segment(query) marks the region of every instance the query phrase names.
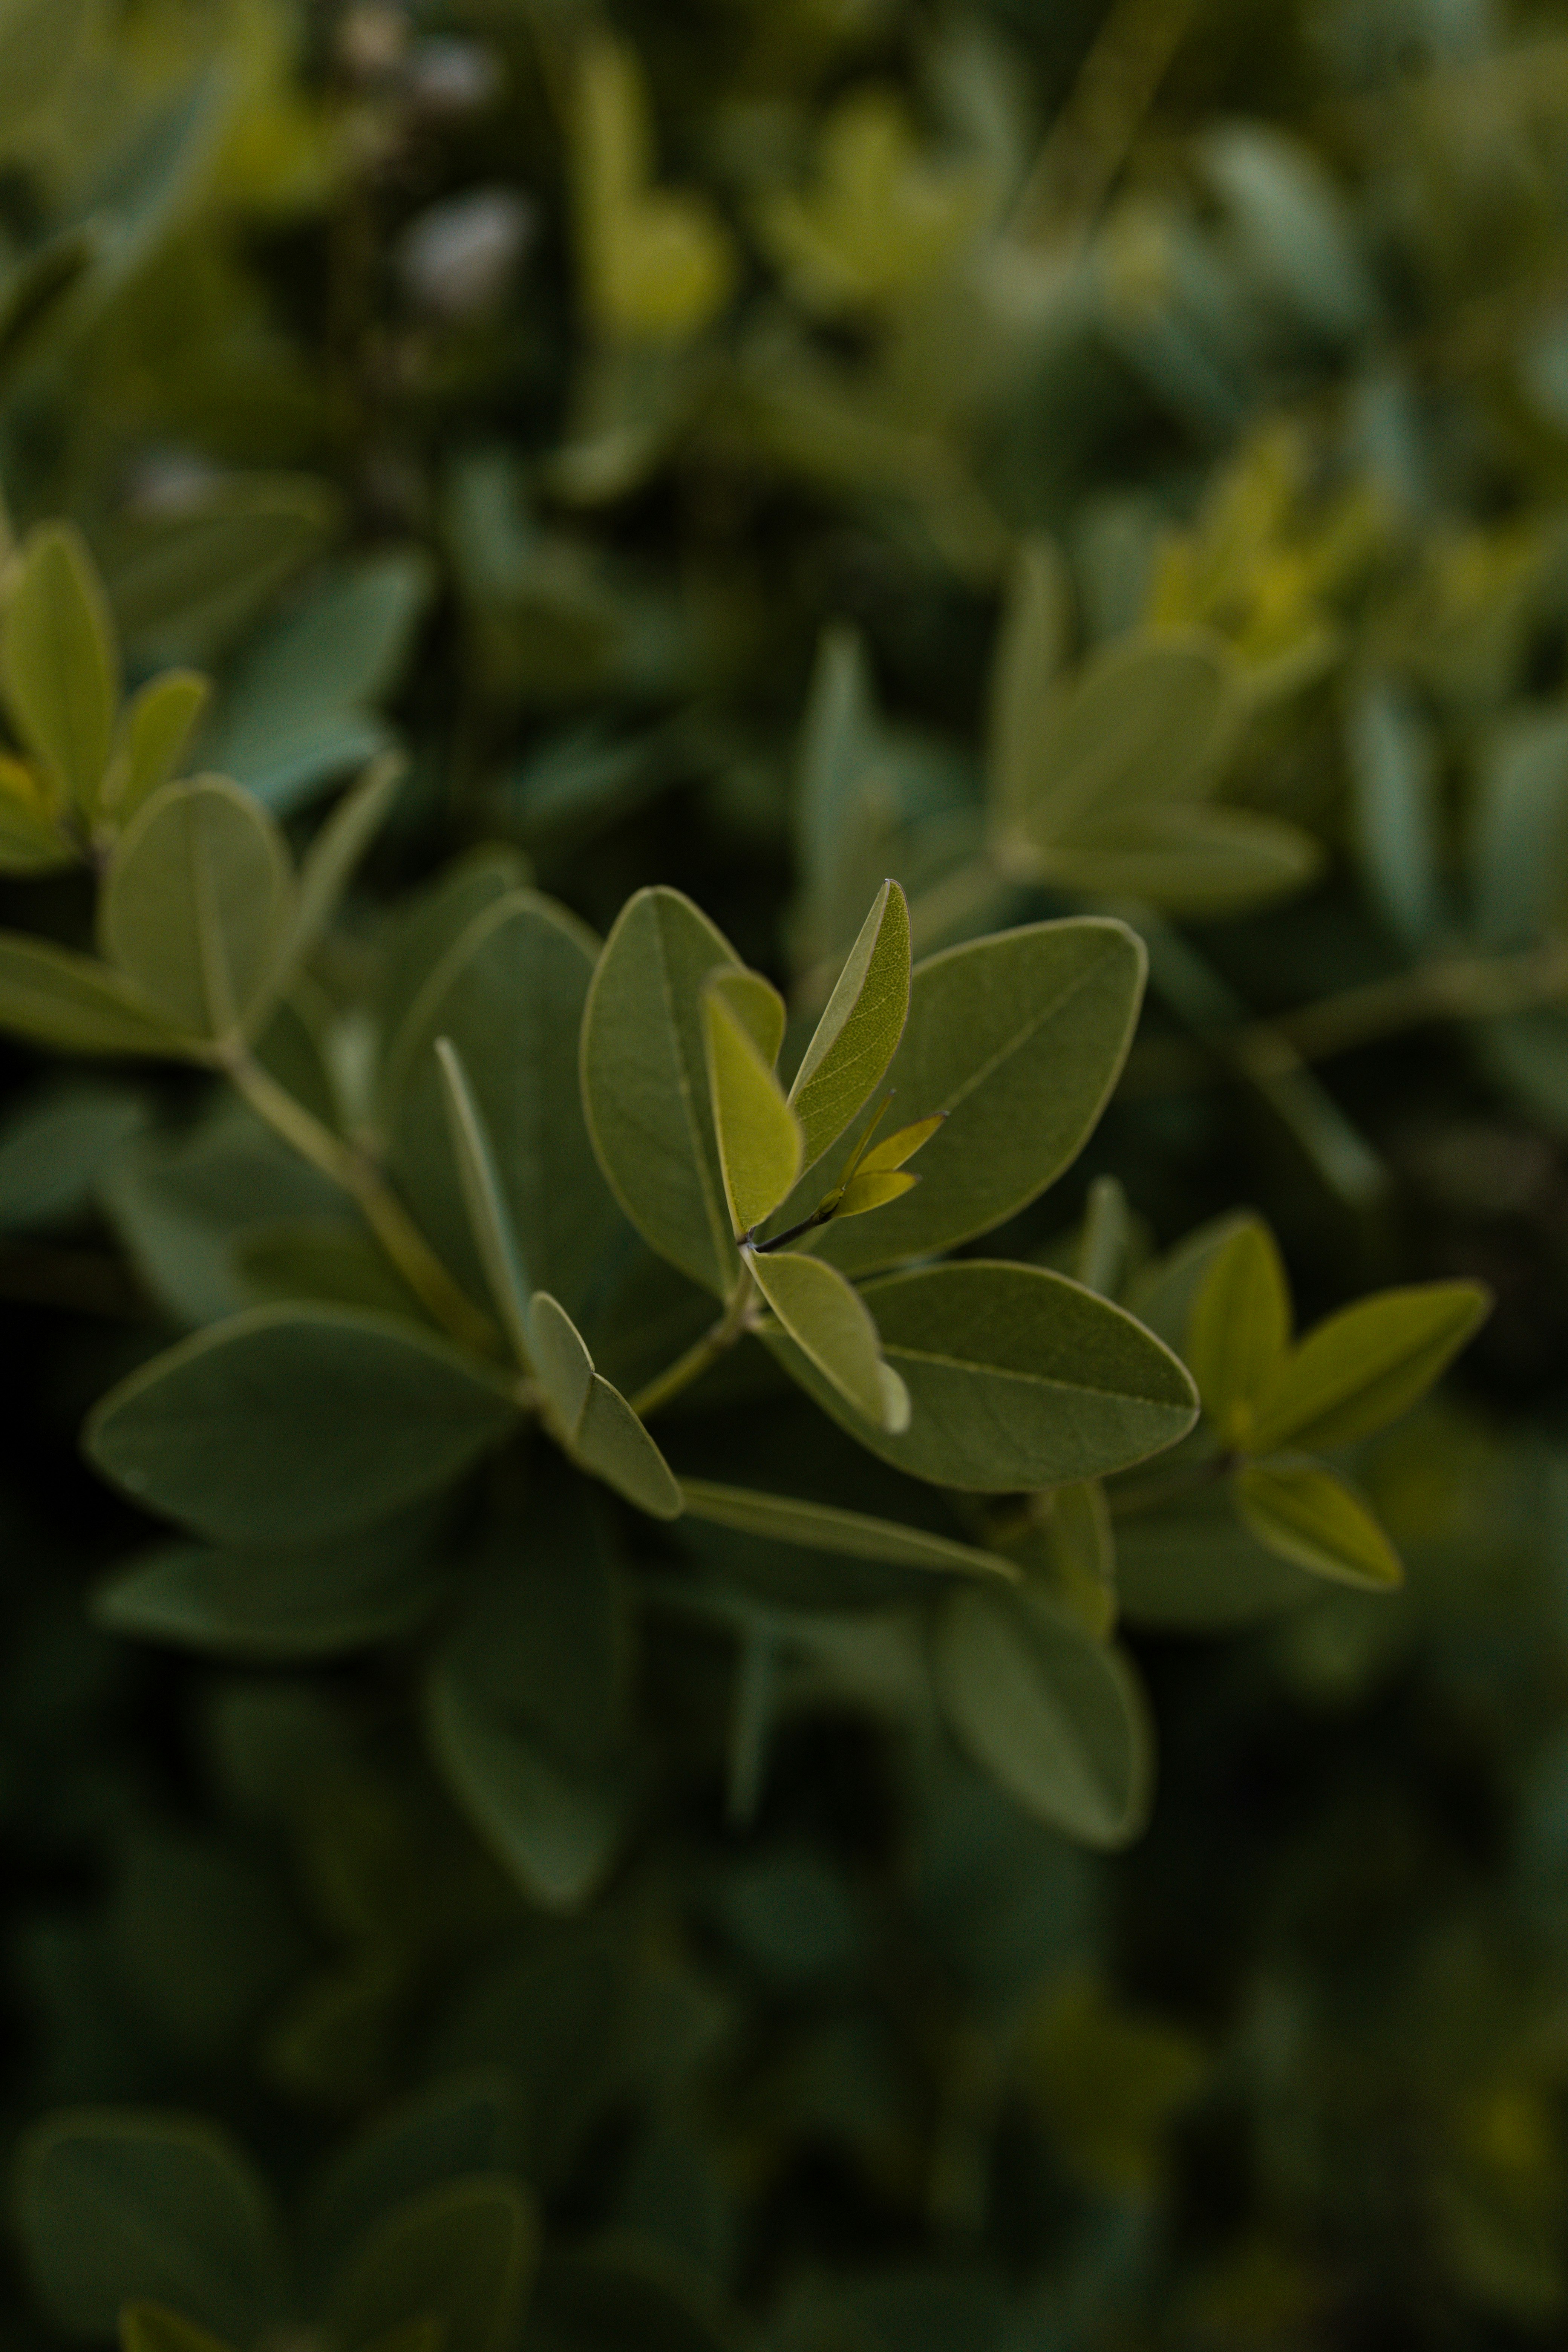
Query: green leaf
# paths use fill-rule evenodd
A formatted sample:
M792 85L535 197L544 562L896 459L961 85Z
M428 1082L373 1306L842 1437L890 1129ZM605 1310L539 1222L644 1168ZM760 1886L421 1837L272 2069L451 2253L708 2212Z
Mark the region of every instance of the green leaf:
M384 1060L384 1078L397 1065L396 1043L414 1003L439 963L479 919L500 898L524 887L531 877L526 860L508 845L485 845L457 860L434 885L416 897L395 929L377 1007L382 1034L392 1043Z
M1247 1450L1258 1455L1283 1448L1329 1450L1373 1433L1408 1410L1430 1387L1483 1320L1490 1306L1490 1294L1478 1283L1454 1280L1387 1290L1342 1310L1319 1325L1289 1354L1258 1402Z
M1225 1245L1211 1263L1193 1307L1184 1354L1209 1416L1227 1444L1245 1444L1257 1404L1277 1376L1289 1345L1292 1316L1287 1276L1274 1237L1261 1221L1250 1219L1237 1223Z
M537 2260L538 2227L531 2203L521 2184L505 2176L479 2176L446 2184L408 2200L367 2231L331 2284L324 2315L331 2336L350 2352L358 2352L411 2320L429 2316L445 2322L447 2352L506 2352L515 2337Z
M948 1115L921 1154L921 1186L875 1217L822 1235L818 1253L850 1274L951 1249L1013 1216L1049 1185L1077 1156L1105 1107L1125 1058L1141 1004L1146 960L1141 941L1121 923L1086 919L1037 924L960 946L922 961L914 970L908 1024L889 1074L900 1105L922 1118Z
M339 1308L268 1307L249 1310L193 1337L125 1379L96 1405L83 1437L89 1460L133 1498L225 1543L310 1541L382 1518L451 1483L505 1436L517 1419L517 1403L490 1370L437 1338L389 1317Z
M970 1591L948 1596L933 1633L933 1667L939 1696L953 1733L971 1756L1035 1817L1095 1847L1116 1848L1137 1835L1147 1817L1152 1788L1152 1736L1146 1704L1131 1665L1120 1653L1091 1638L1062 1613L1038 1599Z
M1104 1489L1097 1480L1062 1486L1049 1492L1043 1529L1057 1598L1097 1640L1109 1638L1116 1620L1116 1542Z
M446 2076L377 2111L363 2131L333 2156L307 2195L301 2231L312 2269L339 2258L389 2210L458 2177L510 2170L518 2124L513 2095L500 2070L483 2068Z
M86 815L95 809L109 763L119 702L118 665L112 626L95 569L80 534L68 524L49 524L28 536L7 586L0 643L0 693L19 741L44 765L71 804Z
M286 969L294 969L309 953L326 929L353 875L387 817L406 770L401 754L391 754L373 762L363 776L344 794L310 845L300 867L297 911L289 942Z
M98 1589L92 1602L93 1620L114 1633L218 1655L270 1659L331 1657L408 1633L428 1616L444 1589L443 1564L430 1555L428 1524L423 1517L405 1528L394 1527L310 1543L210 1549L191 1545L170 1546L118 1571Z
M105 965L70 950L14 934L0 934L0 1025L37 1042L64 1051L94 1054L176 1056L187 1051L191 1041L180 1038L142 991Z
M165 2307L151 2302L128 2303L120 2313L119 2333L121 2352L232 2352L220 2338Z
M803 928L808 957L824 957L849 935L877 869L873 864L892 815L876 703L863 640L858 631L841 623L826 628L820 638L802 730L794 803L796 855L803 879Z
M436 1052L444 1084L448 1131L475 1244L485 1270L491 1297L521 1366L530 1365L528 1320L531 1287L502 1193L490 1139L457 1050L447 1037L436 1040Z
M912 1414L907 1432L896 1435L849 1416L837 1392L781 1331L762 1333L818 1403L873 1453L919 1478L961 1489L986 1492L1025 1491L1107 1475L1173 1444L1196 1419L1197 1395L1184 1367L1167 1348L1122 1310L1058 1275L1026 1265L969 1260L891 1276L864 1287L887 1360L909 1389Z
M1404 1582L1404 1571L1396 1551L1370 1511L1338 1477L1314 1460L1281 1455L1246 1464L1237 1474L1233 1488L1237 1512L1249 1531L1272 1552L1316 1573L1365 1589L1386 1590Z
M1236 736L1240 713L1237 665L1218 639L1162 638L1138 635L1106 647L1089 661L1079 681L1058 691L1035 734L1024 826L1030 840L1047 851L1077 836L1085 824L1100 825L1134 809L1192 801L1213 790Z
M496 1176L528 1278L564 1298L573 1313L585 1313L612 1284L630 1239L599 1170L582 1115L577 1072L578 1033L594 966L595 940L568 912L533 893L519 891L494 900L472 921L429 974L394 1041L385 1087L390 1173L416 1221L441 1257L478 1299L488 1296L488 1273L473 1240L459 1173L450 1146L436 1040L446 1035L458 1055L490 1142Z
M9 141L53 94L73 68L90 11L90 0L5 0L0 6L0 141Z
M112 2337L123 2304L146 2301L168 2305L224 2337L246 2346L284 2319L282 2260L271 2201L247 2160L227 2137L200 2121L136 2111L81 2109L50 2117L24 2134L16 2157L16 2221L35 2292L50 2325L68 2336Z
M905 895L896 880L883 883L802 1059L788 1097L804 1134L805 1164L812 1164L836 1140L872 1095L898 1049L909 1009L910 981L910 920Z
M1118 823L1088 826L1052 847L1039 877L1079 893L1139 898L1174 912L1202 919L1261 904L1305 887L1321 868L1324 854L1314 838L1291 824L1257 811L1226 806L1143 810Z
M563 1440L576 1459L640 1508L659 1518L678 1517L682 1508L679 1487L654 1440L619 1391L595 1371L591 1353L563 1307L549 1293L539 1292L532 1300L529 1318L530 1354L560 1422Z
M529 1496L529 1538L523 1557L503 1533L491 1545L490 1572L442 1649L429 1690L429 1727L437 1759L478 1832L533 1900L559 1912L578 1908L598 1886L619 1850L626 1825L628 1789L624 1757L629 1663L628 1618L625 1588L590 1488L576 1475L545 1462Z
M1024 542L1017 551L990 680L987 774L991 802L1004 826L1015 826L1026 812L1037 782L1037 754L1042 731L1050 721L1070 629L1072 590L1067 564L1053 541L1039 536Z
M274 822L236 786L216 777L164 786L147 802L121 837L108 870L100 906L100 945L108 961L143 992L175 1028L197 1039L218 1040L252 1028L268 1007L282 972L295 911L295 892L287 846Z
M0 1231L23 1231L70 1220L89 1208L101 1173L119 1148L147 1126L150 1108L141 1095L119 1085L96 1085L78 1081L16 1103L0 1132Z
M785 1021L781 999L758 974L719 972L703 991L702 1010L709 1083L721 1171L735 1237L751 1233L786 1198L803 1167L803 1140L799 1124L787 1105L772 1065Z
M172 669L158 675L137 691L121 717L115 749L102 794L103 809L123 823L129 821L158 788L174 779L195 728L210 698L211 682L199 672Z
M340 499L327 484L304 477L247 471L192 486L174 504L130 511L120 520L104 550L104 571L111 604L133 659L147 666L206 661L243 631L286 582L321 553L340 520Z
M680 1482L686 1512L690 1517L742 1534L841 1556L945 1573L1010 1578L1016 1574L1005 1558L929 1531L836 1507L687 1477Z
M552 2254L542 2265L531 2329L536 2340L533 2352L741 2352L743 2340L733 2322L712 2307L700 2284L687 2277L684 2268L649 2244L612 2242L582 2252Z
M655 1250L718 1297L728 1297L739 1270L710 1109L700 992L711 973L742 968L728 942L686 898L672 889L641 890L625 907L605 944L589 992L582 1030L582 1086L588 1130L606 1180L631 1223Z
M897 1172L884 1173L862 1171L851 1178L839 1197L833 1213L835 1220L864 1214L901 1197L920 1181L918 1175Z
M31 874L48 871L76 863L80 850L67 835L29 768L0 752L0 871Z
M748 1252L746 1261L761 1293L795 1347L846 1402L877 1427L896 1433L909 1426L910 1402L902 1382L885 1362L875 1321L854 1286L835 1268L812 1256L792 1253L763 1254ZM793 1369L793 1350L783 1359Z
M365 1227L343 1216L316 1216L262 1223L217 1244L242 1278L247 1296L237 1304L302 1300L370 1308L427 1325L431 1318Z
M338 776L385 751L391 731L372 707L393 687L434 583L430 560L417 549L394 549L372 554L314 587L248 648L222 704L210 751L211 764L235 778L279 815L302 808Z
M568 1431L574 1429L585 1405L595 1370L593 1356L569 1317L553 1296L542 1291L534 1296L529 1310L527 1336L528 1352L554 1410Z
M1317 1578L1263 1547L1239 1520L1227 1484L1201 1488L1178 1507L1125 1517L1116 1523L1116 1581L1121 1616L1131 1623L1163 1631L1210 1633L1231 1631L1268 1620L1322 1595Z

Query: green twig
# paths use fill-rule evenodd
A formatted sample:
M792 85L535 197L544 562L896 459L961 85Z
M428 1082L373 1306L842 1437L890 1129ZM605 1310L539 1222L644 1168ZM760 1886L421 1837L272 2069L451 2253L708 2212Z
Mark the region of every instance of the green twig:
M634 1412L645 1420L692 1383L737 1342L749 1325L754 1300L754 1282L749 1268L742 1267L723 1315L701 1338L629 1400Z

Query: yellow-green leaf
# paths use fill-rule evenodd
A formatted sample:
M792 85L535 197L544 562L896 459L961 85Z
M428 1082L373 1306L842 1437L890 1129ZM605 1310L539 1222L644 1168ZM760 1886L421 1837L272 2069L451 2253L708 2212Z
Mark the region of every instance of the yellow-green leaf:
M908 1426L910 1406L903 1382L885 1362L876 1324L857 1290L838 1271L815 1257L788 1252L767 1254L751 1253L746 1257L758 1287L784 1331L837 1393L876 1426L895 1434Z
M188 1047L142 990L106 965L61 947L14 934L0 934L0 1027L64 1051L95 1054L178 1056Z
M1238 1516L1253 1535L1277 1555L1323 1576L1367 1589L1386 1590L1404 1582L1403 1568L1395 1549L1375 1518L1347 1486L1321 1465L1310 1459L1283 1455L1246 1464L1235 1477L1234 1493Z
M716 974L704 992L702 1010L710 1088L724 1187L737 1239L752 1231L785 1198L801 1171L804 1150L800 1124L788 1106L766 1050L766 1041L783 1033L783 1006L767 982L752 972Z
M910 1190L920 1181L918 1176L896 1171L885 1173L862 1170L852 1178L842 1192L834 1212L835 1220L861 1214L884 1205Z
M1489 1292L1473 1281L1450 1281L1391 1289L1358 1302L1321 1322L1290 1352L1258 1401L1247 1447L1256 1454L1270 1453L1281 1448L1329 1450L1372 1433L1402 1414L1427 1391L1481 1322L1490 1307Z
M73 863L78 854L62 832L31 771L22 763L0 754L0 871L25 873L39 872Z
M0 642L0 687L8 717L22 744L45 766L77 809L89 815L96 806L112 749L119 695L118 662L113 630L103 592L85 543L73 526L58 523L40 527L25 543L7 587Z
M1003 1556L920 1528L836 1507L700 1480L684 1479L680 1486L688 1517L742 1533L818 1551L889 1564L974 1576L1016 1577L1016 1571Z
M840 974L791 1087L789 1099L805 1136L805 1165L813 1164L843 1132L873 1093L899 1047L908 1013L910 982L910 933L907 901L898 882L885 879Z
M862 1155L857 1163L857 1173L863 1176L899 1171L938 1132L945 1122L947 1113L940 1112L898 1129Z
M154 792L174 777L188 743L211 696L211 681L195 671L174 669L160 673L136 692L121 715L115 749L102 794L102 809L123 822L128 821Z
M1210 1266L1194 1304L1184 1353L1208 1415L1227 1444L1246 1445L1258 1402L1277 1375L1290 1340L1291 1311L1287 1277L1273 1235L1260 1221L1250 1218L1237 1225Z

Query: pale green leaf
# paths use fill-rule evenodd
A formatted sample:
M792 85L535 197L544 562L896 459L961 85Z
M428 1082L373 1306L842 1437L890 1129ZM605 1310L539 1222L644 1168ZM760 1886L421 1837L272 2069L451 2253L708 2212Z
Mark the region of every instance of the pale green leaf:
M824 1234L818 1253L851 1275L950 1249L991 1229L1026 1205L1072 1162L1096 1124L1121 1072L1141 1005L1146 959L1140 940L1120 922L1086 919L1036 924L949 950L921 963L914 970L908 1024L889 1074L900 1105L924 1118L944 1112L946 1121L921 1151L921 1186L875 1216Z
M163 787L144 805L117 843L99 905L100 944L107 960L144 992L172 1024L195 1039L218 1040L252 1028L268 1008L281 975L295 914L296 895L287 845L274 821L236 786L216 776Z
M493 899L474 918L429 973L394 1040L384 1091L389 1130L388 1171L432 1246L478 1299L487 1296L487 1274L476 1250L447 1136L435 1041L445 1034L458 1051L490 1141L496 1174L529 1279L561 1296L574 1314L584 1314L611 1286L631 1241L601 1173L584 1121L578 1081L578 1036L597 942L565 909L531 891L513 891Z
M864 1286L888 1364L901 1376L912 1403L909 1429L898 1435L850 1415L837 1391L783 1333L763 1326L763 1336L816 1401L868 1449L915 1476L960 1489L1002 1493L1059 1486L1126 1467L1181 1438L1197 1417L1197 1394L1180 1360L1123 1310L1058 1275L1027 1265L969 1260L891 1276Z
M83 1435L89 1460L134 1499L220 1541L252 1544L316 1539L382 1518L453 1482L515 1425L519 1407L490 1370L414 1325L373 1313L298 1306L254 1308L199 1333L132 1374L98 1402Z
M1035 1817L1093 1846L1114 1847L1126 1843L1143 1827L1152 1797L1153 1742L1147 1706L1131 1665L1121 1653L1091 1638L1060 1611L1030 1597L963 1591L948 1596L933 1635L933 1666L938 1692L953 1733L973 1759Z
M814 1163L845 1129L872 1095L897 1051L908 1014L910 982L910 919L904 894L896 880L884 880L802 1059L788 1097L805 1137L805 1164Z
M8 582L0 629L0 693L18 740L47 770L77 809L89 816L97 804L112 748L119 698L118 661L111 622L91 557L75 527L58 523L40 527L26 541Z
M1004 1557L926 1530L836 1507L687 1477L679 1482L688 1517L746 1535L840 1556L944 1573L1012 1578L1016 1572Z
M174 2308L199 2326L243 2347L284 2321L282 2263L276 2221L261 2181L231 2139L202 2121L159 2114L85 2108L50 2117L24 2135L16 2157L16 2220L35 2294L49 2324L68 2336L110 2338L125 2303L153 2302Z
M1386 1590L1403 1583L1404 1571L1396 1551L1373 1515L1352 1492L1322 1465L1310 1459L1281 1455L1245 1464L1236 1475L1233 1491L1238 1514L1249 1531L1273 1553L1321 1575L1367 1589Z
M762 1037L782 1038L784 1010L775 992L757 974L742 972L717 974L703 990L702 1013L709 1083L721 1172L736 1238L750 1233L786 1197L802 1169L803 1141L799 1122L787 1105Z
M1024 826L1030 839L1045 849L1135 809L1190 801L1214 789L1235 739L1241 713L1237 665L1217 639L1159 637L1139 635L1108 646L1092 658L1077 682L1058 689L1034 736Z
M529 1308L527 1336L528 1351L542 1384L568 1434L574 1432L585 1406L595 1370L593 1357L567 1313L551 1294L542 1291L535 1295Z
M396 2208L364 2234L329 2286L324 2318L334 2341L356 2352L415 2319L430 2315L445 2322L445 2352L506 2352L515 2336L537 2260L539 2231L533 2206L520 2183L504 2176L479 2176L444 2184Z
M1209 1267L1193 1306L1184 1351L1207 1413L1226 1444L1246 1445L1257 1405L1279 1373L1290 1340L1291 1306L1286 1273L1271 1232L1258 1219L1239 1222Z
M574 1452L580 1462L637 1507L656 1518L669 1519L681 1515L680 1488L658 1445L619 1391L595 1372L574 1436Z
M104 812L126 823L158 789L174 778L189 741L211 696L210 681L199 672L170 669L153 677L132 697L121 718L115 749L102 795Z
M900 1386L890 1388L882 1376L887 1369L875 1322L856 1288L835 1268L814 1257L791 1252L752 1254L746 1257L754 1280L783 1329L811 1365L856 1412L879 1427L895 1431L907 1424L908 1402Z
M1139 898L1173 912L1196 917L1215 916L1267 902L1306 887L1321 869L1324 857L1320 843L1298 826L1256 810L1226 806L1143 809L1120 822L1087 827L1054 844L1035 870L1037 877L1084 894Z
M705 1287L725 1297L733 1286L739 1265L710 1109L700 992L711 973L741 968L728 942L681 893L663 888L640 891L628 902L609 936L593 980L582 1026L582 1084L588 1129L606 1180L628 1218L653 1248Z
M1480 1284L1455 1280L1392 1289L1357 1302L1318 1325L1286 1358L1258 1402L1247 1448L1257 1454L1282 1448L1328 1450L1373 1433L1403 1413L1424 1395L1479 1325L1489 1309L1490 1295Z
M521 1365L529 1365L529 1307L531 1286L506 1204L489 1133L458 1051L447 1037L436 1040L436 1053L443 1081L449 1137L475 1245L486 1273L492 1301Z
M67 1053L177 1056L187 1051L190 1041L181 1038L142 992L109 967L66 949L14 934L0 934L0 1026Z

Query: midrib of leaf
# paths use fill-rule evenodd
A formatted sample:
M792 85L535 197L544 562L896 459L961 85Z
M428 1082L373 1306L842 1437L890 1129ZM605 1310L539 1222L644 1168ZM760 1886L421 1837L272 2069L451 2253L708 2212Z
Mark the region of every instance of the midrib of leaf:
M1088 984L1098 967L1098 958L1095 964L1083 969L1050 1002L1041 1004L1026 1021L942 1102L931 1108L950 1113L986 1081L1002 1064L1012 1058L1042 1024L1052 1019ZM1120 1068L1120 1056L1116 1069L1112 1070L1107 1083L1107 1089L1113 1083ZM951 952L959 954L966 951L961 948Z
M1177 1410L1175 1404L1165 1399L1130 1389L1100 1387L1047 1375L1023 1371L974 1360L958 1359L938 1351L923 1349L883 1338L883 1354L890 1360L896 1357L990 1380L1004 1380L1067 1395L1107 1398Z

